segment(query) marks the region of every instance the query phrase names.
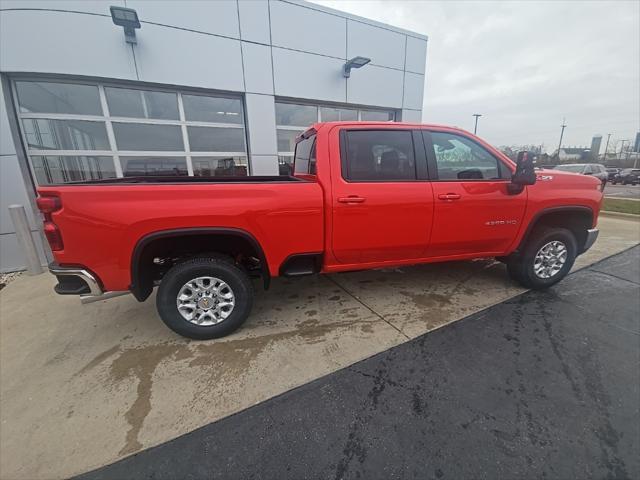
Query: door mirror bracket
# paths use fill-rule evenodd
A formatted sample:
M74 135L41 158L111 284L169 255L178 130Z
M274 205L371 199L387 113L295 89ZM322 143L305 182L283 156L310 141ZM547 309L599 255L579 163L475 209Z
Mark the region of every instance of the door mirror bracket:
M533 154L530 152L522 151L518 153L516 165L516 169L512 176L510 185L508 183L508 192L513 195L521 193L526 185L532 185L536 183L536 176L533 159Z

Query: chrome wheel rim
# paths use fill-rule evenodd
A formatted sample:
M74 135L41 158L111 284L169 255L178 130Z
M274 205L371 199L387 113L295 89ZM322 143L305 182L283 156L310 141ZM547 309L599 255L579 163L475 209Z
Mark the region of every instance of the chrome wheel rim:
M537 277L544 279L548 279L558 274L565 264L567 259L568 253L566 245L560 241L552 241L541 247L535 256L533 270Z
M183 318L191 323L201 326L209 326L217 324L225 320L232 312L235 306L235 297L233 291L229 285L220 279L206 276L192 279L183 285L179 290L176 301L178 311Z

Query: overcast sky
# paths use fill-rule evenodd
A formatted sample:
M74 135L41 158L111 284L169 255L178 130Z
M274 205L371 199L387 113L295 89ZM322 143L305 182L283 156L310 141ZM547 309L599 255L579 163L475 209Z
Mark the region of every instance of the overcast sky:
M633 139L640 128L640 1L515 1L493 2L478 1L362 0L312 0L316 3L424 34L429 36L423 116L424 123L441 123L473 130L473 113L482 113L477 133L494 145L544 144L548 153L557 148L563 116L567 125L563 146L588 146L594 133L603 135L603 152L607 134L613 133L609 151L617 139Z

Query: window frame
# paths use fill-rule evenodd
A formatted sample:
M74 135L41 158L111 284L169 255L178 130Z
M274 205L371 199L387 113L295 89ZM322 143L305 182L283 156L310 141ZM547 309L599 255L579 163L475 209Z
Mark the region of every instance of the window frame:
M425 153L425 147L418 130L410 128L384 128L367 126L362 128L344 128L339 131L340 163L340 178L347 183L409 183L430 181L428 180L427 161ZM413 149L415 174L415 179L381 179L359 180L349 179L345 174L347 171L347 147L348 143L347 134L353 131L371 131L375 132L382 131L389 132L387 131L410 132Z
M425 129L421 129L422 135L426 152L429 176L430 180L436 182L511 182L511 170L504 161L474 139L461 133L437 130ZM464 138L487 152L492 157L496 160L500 178L494 179L440 179L438 173L437 159L431 133L443 133ZM509 178L502 178L503 174L509 174Z
M120 157L174 157L179 156L185 158L188 176L194 176L192 158L217 156L224 157L244 157L247 175L251 175L251 170L246 112L246 103L243 95L221 92L177 87L173 88L149 84L133 84L128 82L106 81L82 77L68 78L61 76L19 74L10 76L11 93L20 137L23 143L29 169L36 184L39 185L31 156L57 156L61 157L78 156L94 157L99 156L106 156L112 159L117 178L124 178ZM103 115L38 113L21 112L16 82L46 82L94 86L98 88L98 98ZM29 148L23 123L24 119L62 120L84 120L105 123L109 150L55 150ZM179 116L177 120L112 116L109 109L105 89L110 87L132 90L163 92L175 94L177 98ZM117 146L113 127L113 123L165 125L179 126L183 143L183 150L171 151L119 150ZM182 95L196 95L208 97L229 98L241 100L243 122L238 124L229 124L186 120ZM245 148L244 152L202 151L191 151L187 127L197 127L230 128L242 129ZM49 183L54 186L59 183Z

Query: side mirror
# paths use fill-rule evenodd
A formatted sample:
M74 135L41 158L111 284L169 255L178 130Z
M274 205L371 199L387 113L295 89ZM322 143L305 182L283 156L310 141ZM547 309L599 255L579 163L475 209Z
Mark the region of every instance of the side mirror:
M532 185L536 183L536 175L534 165L533 156L532 152L522 151L517 154L516 170L512 176L511 182L509 185L509 193L514 194L521 193L526 185Z

